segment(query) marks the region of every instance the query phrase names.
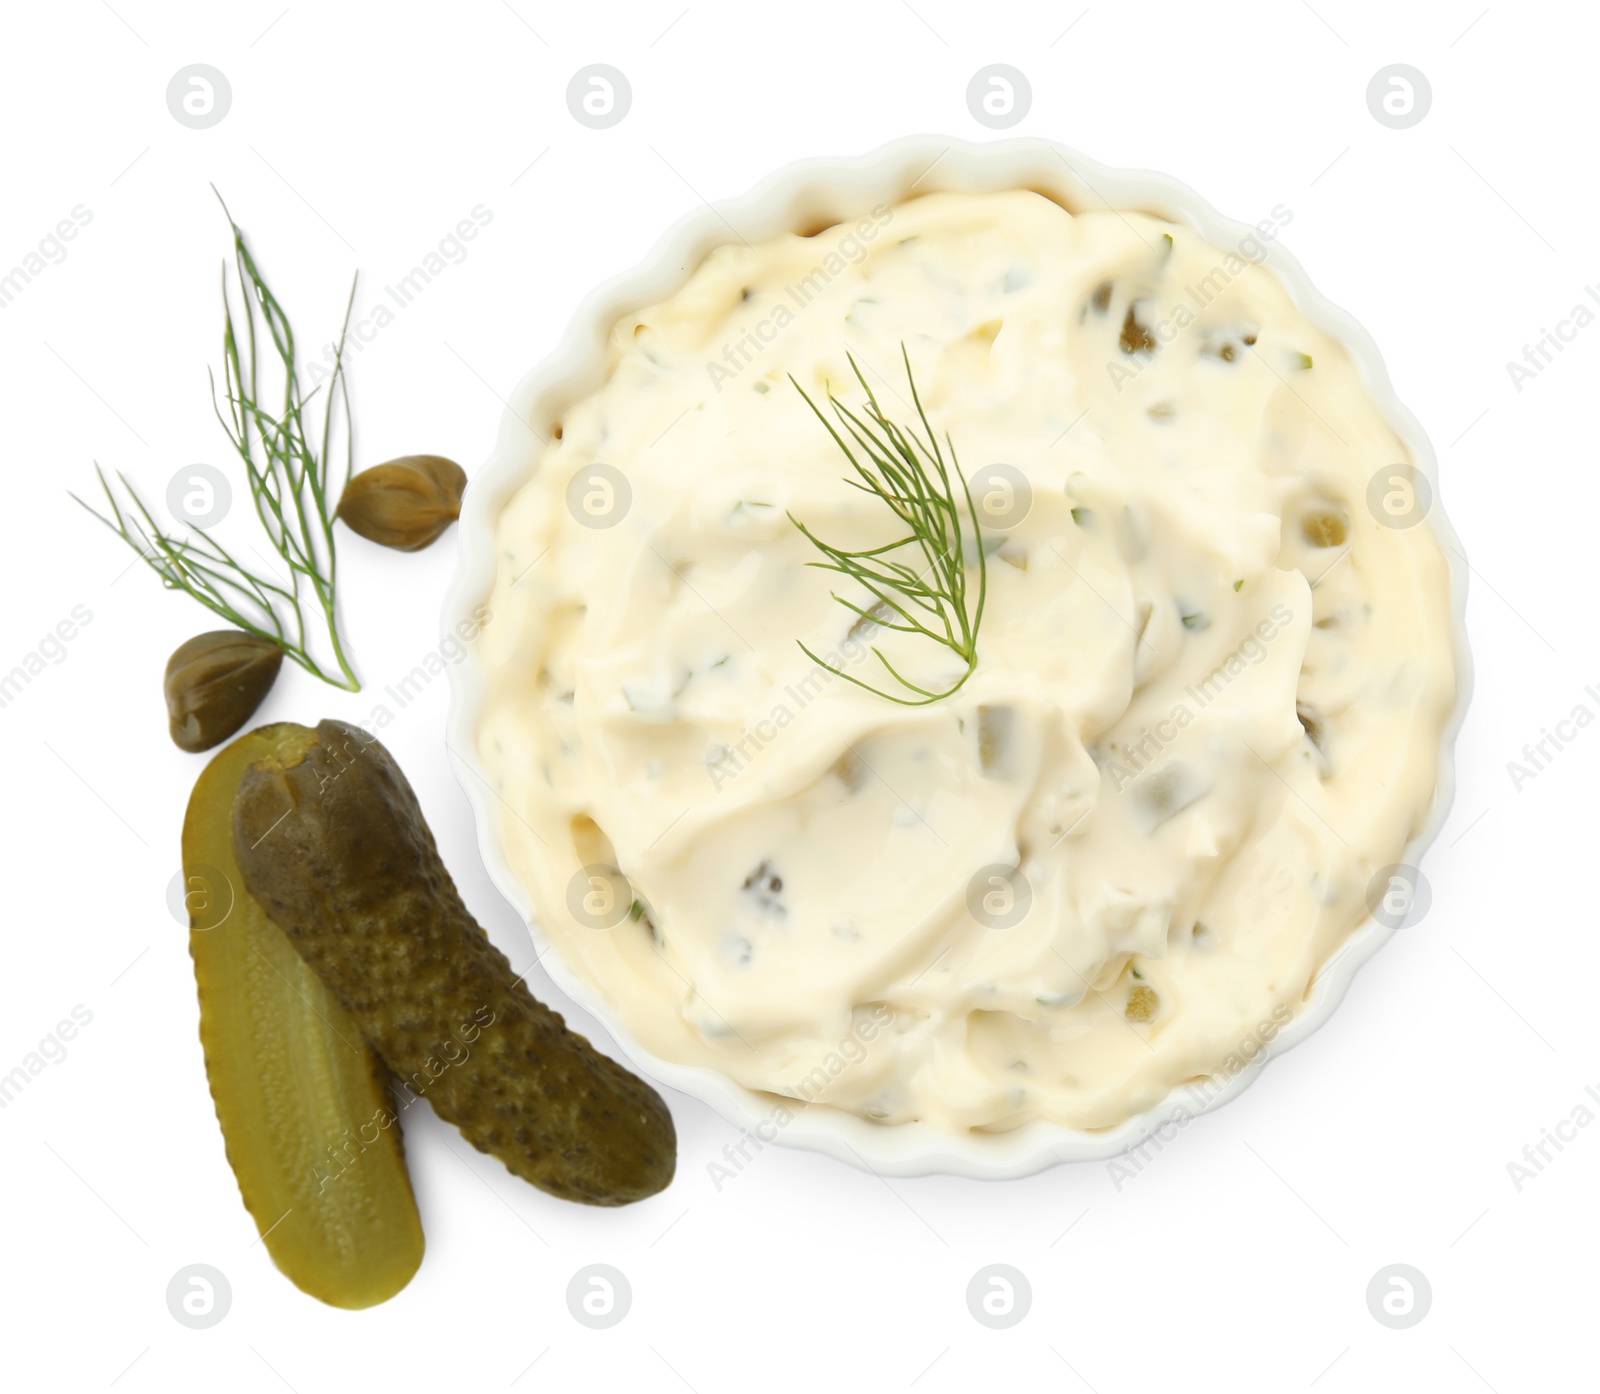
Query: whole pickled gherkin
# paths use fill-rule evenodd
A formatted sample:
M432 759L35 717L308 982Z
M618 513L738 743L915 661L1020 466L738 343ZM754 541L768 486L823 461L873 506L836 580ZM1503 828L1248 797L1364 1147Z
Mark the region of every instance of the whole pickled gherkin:
M234 848L246 887L280 926L393 1071L480 1150L494 1155L515 1174L558 1197L599 1205L625 1204L658 1193L671 1181L677 1145L671 1116L657 1092L567 1028L561 1017L535 999L465 908L445 868L412 790L391 755L368 733L339 721L325 721L250 767L240 782L234 809Z
M275 1264L303 1291L335 1307L362 1308L387 1300L407 1284L421 1262L424 1244L386 1070L352 1021L246 890L232 851L230 817L243 770L303 728L277 724L256 729L220 750L203 769L189 801L182 834L183 874L200 1008L200 1034L207 1074L229 1161L247 1207Z

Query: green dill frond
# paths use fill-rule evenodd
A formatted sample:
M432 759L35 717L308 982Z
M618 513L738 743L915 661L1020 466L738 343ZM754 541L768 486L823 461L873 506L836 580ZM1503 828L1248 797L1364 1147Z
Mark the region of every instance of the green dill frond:
M222 283L224 314L222 395L211 375L213 408L243 466L258 520L273 550L287 568L288 585L254 572L200 526L190 526L188 538L165 533L125 476L118 477L132 507L124 508L97 463L96 471L110 508L110 516L71 496L126 542L169 589L184 591L231 625L279 644L295 662L323 681L352 692L360 686L344 651L335 602L336 554L333 524L339 496L350 475L353 447L343 353L355 289L353 281L318 431L311 426L307 407L320 389L302 393L297 374L295 340L288 318L267 283L224 203L233 237L233 254L244 310L236 321L225 262ZM258 316L281 379L281 402L264 403L258 395ZM327 671L310 652L308 623L319 614L339 671ZM344 463L338 479L329 470L339 410L343 409Z
M865 607L835 593L832 598L858 616L886 630L922 636L953 651L966 665L959 678L942 692L925 688L902 675L876 645L871 650L899 690L889 691L846 673L799 643L806 656L830 673L888 700L907 706L927 705L953 695L978 666L977 638L986 599L986 566L978 518L948 433L942 450L920 400L904 343L901 352L922 434L911 426L898 426L886 417L853 356L846 356L866 396L866 407L854 412L828 392L837 427L791 375L791 381L843 453L857 476L844 482L877 498L907 530L904 536L874 548L852 551L827 544L791 513L790 521L825 559L807 564L856 581L874 600ZM978 573L975 602L969 595L966 552L956 486L966 503Z

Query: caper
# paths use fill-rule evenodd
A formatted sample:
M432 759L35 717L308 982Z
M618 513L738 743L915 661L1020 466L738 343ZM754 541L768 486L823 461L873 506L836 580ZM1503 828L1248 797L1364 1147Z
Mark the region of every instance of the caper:
M405 551L422 550L436 540L459 515L466 476L460 466L447 458L430 455L403 456L365 470L349 479L336 513L353 531L381 545Z
M1339 512L1323 510L1306 515L1302 522L1302 534L1307 542L1314 547L1323 548L1343 545L1348 535L1347 519Z
M1156 1014L1159 1004L1159 997L1148 985L1140 984L1130 991L1125 1007L1125 1017L1131 1021L1144 1023L1152 1020Z
M267 638L236 630L202 632L179 646L168 659L163 684L171 738L179 748L192 753L207 750L236 733L258 708L272 686L285 654L281 647Z
M1157 341L1148 328L1138 320L1135 305L1130 304L1123 323L1119 337L1119 346L1124 354L1132 355L1138 352L1151 352L1157 348Z

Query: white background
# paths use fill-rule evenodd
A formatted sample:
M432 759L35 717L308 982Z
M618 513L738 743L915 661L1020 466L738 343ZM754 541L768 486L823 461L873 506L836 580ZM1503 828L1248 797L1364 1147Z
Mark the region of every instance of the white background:
M7 969L0 977L0 1074L19 1063L78 1003L94 1020L0 1115L5 1218L0 1382L11 1388L154 1390L423 1388L962 1389L966 1388L1360 1390L1592 1387L1599 1126L1586 1128L1518 1193L1506 1165L1600 1086L1593 795L1600 731L1592 728L1517 793L1505 765L1600 680L1592 580L1599 510L1593 404L1600 326L1517 392L1505 366L1597 282L1593 11L1570 5L1348 3L972 5L949 0L795 7L744 3L363 5L70 0L7 8L0 272L16 264L79 203L94 215L67 251L0 312L6 591L0 622L0 670L20 662L78 604L94 619L0 716L7 807ZM1453 816L1426 863L1434 904L1365 969L1331 1024L1119 1188L1102 1163L1063 1167L1023 1182L888 1181L773 1146L718 1190L707 1170L736 1132L696 1101L670 1095L682 1142L678 1179L664 1195L617 1213L562 1204L520 1183L429 1115L407 1122L407 1149L429 1244L420 1274L388 1305L354 1315L319 1306L275 1272L241 1206L205 1087L186 934L165 909L184 802L201 762L167 743L159 686L165 655L209 617L159 584L65 496L92 485L92 460L127 472L157 505L173 472L197 460L231 468L205 387L221 341L216 279L227 233L207 183L221 187L308 342L331 338L355 268L368 306L480 203L494 221L352 365L360 466L412 451L483 461L511 385L549 351L581 295L639 259L672 220L801 156L858 153L912 131L987 138L964 104L968 78L992 61L1029 75L1034 106L1012 133L1054 138L1103 162L1167 171L1240 220L1293 209L1283 244L1379 341L1397 388L1439 449L1444 499L1474 566L1469 620L1478 671ZM345 697L287 665L260 719L361 718L433 648L455 536L417 557L343 542L344 615L367 691ZM414 782L467 902L519 967L531 957L525 931L483 874L472 819L442 744L447 684L439 679L383 733ZM609 1332L579 1327L564 1303L568 1278L589 1262L612 1263L632 1280L633 1310ZM583 129L566 110L567 79L591 61L618 66L633 85L633 110L612 130ZM1414 129L1387 130L1367 111L1367 81L1390 62L1415 64L1432 81L1433 109ZM991 1261L1019 1267L1034 1291L1027 1319L995 1332L968 1315L966 1282ZM1394 1261L1426 1273L1434 1302L1421 1325L1392 1332L1368 1314L1367 1281ZM168 1279L196 1261L227 1274L233 1306L214 1329L192 1332L167 1313ZM167 111L167 81L195 61L227 74L233 106L214 129L187 130Z

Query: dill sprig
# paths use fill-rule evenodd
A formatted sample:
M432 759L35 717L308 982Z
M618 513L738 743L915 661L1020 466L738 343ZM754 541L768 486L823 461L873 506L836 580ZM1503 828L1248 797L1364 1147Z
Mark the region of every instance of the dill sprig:
M289 656L315 677L348 691L361 687L345 654L338 625L335 596L336 554L333 524L339 495L350 474L352 458L349 399L341 360L355 291L354 281L337 345L320 432L310 425L307 408L321 387L302 394L297 377L295 340L285 311L271 291L224 202L233 237L235 262L244 309L242 343L229 290L226 261L222 273L224 394L226 414L209 370L214 410L244 466L257 517L272 549L288 568L287 584L251 569L202 526L190 525L190 537L164 532L125 475L117 474L132 506L121 505L98 463L95 468L110 508L110 517L71 495L134 549L168 589L184 591L233 626L279 644ZM258 393L257 317L259 312L282 376L282 406L264 404ZM336 673L319 664L309 648L308 613L320 613L337 667ZM344 413L344 478L330 488L329 458L341 405Z
M904 343L902 356L916 411L927 439L919 437L914 427L899 427L886 417L853 356L846 354L868 402L859 416L828 393L829 404L855 450L795 379L789 378L860 476L844 482L878 498L908 530L906 536L874 548L851 552L825 543L790 512L790 521L827 559L807 564L854 579L876 599L867 609L834 592L832 598L864 620L883 629L923 636L953 651L966 665L959 678L943 691L928 690L902 675L876 645L871 649L890 676L912 697L881 689L828 663L801 642L801 650L817 665L872 693L902 705L922 707L957 692L978 665L977 639L986 597L986 569L982 538L970 493L948 433L949 467L919 397ZM966 553L952 472L965 499L978 566L976 605L969 605ZM915 548L921 564L917 567L890 556L903 548Z

